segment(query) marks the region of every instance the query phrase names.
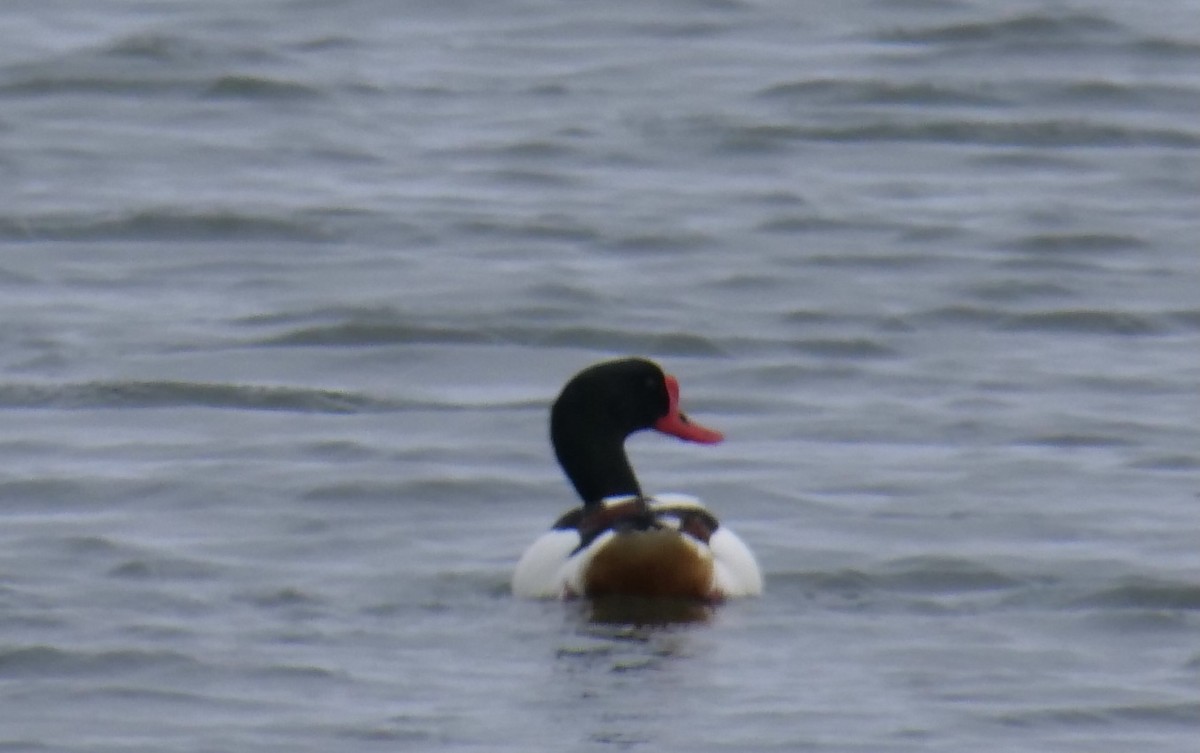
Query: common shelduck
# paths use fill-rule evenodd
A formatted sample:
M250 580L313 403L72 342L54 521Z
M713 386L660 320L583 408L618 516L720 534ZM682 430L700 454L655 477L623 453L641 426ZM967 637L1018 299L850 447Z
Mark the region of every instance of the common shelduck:
M712 602L731 597L760 594L763 586L762 574L750 549L695 498L677 494L644 495L627 458L623 444L630 434L649 428L693 442L712 444L723 440L721 433L692 422L680 411L678 381L649 360L631 358L598 363L579 372L566 384L551 409L550 432L556 458L584 504L565 513L523 553L512 577L513 594L533 598L626 596L683 598Z

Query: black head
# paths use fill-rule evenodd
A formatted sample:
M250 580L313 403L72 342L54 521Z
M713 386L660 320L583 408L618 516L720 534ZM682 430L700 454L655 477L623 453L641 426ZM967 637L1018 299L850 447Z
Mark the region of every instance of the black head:
M557 433L554 427L578 426L586 424L591 432L601 436L616 436L623 440L633 432L651 427L657 420L668 412L670 400L663 371L655 363L635 357L596 364L577 373L563 388L552 409L552 434Z
M636 431L651 428L692 441L711 443L722 440L719 433L690 422L678 408L678 382L652 362L637 357L598 363L575 375L562 390L551 410L551 438L559 462L586 504L594 503L607 496L626 494L640 495L640 489L623 449L625 439Z

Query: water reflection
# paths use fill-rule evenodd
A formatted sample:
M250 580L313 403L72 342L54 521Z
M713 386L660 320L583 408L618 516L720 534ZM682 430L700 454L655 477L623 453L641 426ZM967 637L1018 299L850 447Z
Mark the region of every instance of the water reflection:
M581 601L583 617L592 625L646 627L657 627L708 622L713 617L714 607L711 603L688 599L670 599L624 596L605 596Z

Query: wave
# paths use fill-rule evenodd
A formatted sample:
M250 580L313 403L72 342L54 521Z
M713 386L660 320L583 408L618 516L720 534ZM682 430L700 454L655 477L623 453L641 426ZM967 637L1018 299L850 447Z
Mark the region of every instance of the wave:
M1128 578L1117 584L1100 589L1079 598L1073 604L1079 607L1118 609L1185 611L1200 611L1200 584L1145 578Z
M885 589L927 593L957 593L1009 589L1024 585L1027 580L1007 574L972 560L958 557L920 556L890 561L873 577L876 583Z
M1088 14L1055 15L1039 14L1027 14L1014 17L985 21L944 25L913 29L896 29L878 34L877 39L886 42L918 44L936 44L1003 45L1027 49L1034 46L1052 45L1057 47L1065 44L1129 39L1129 32L1122 25L1102 17Z
M830 143L923 142L945 144L1037 148L1090 147L1151 147L1181 149L1200 149L1200 131L1192 129L1143 127L1071 118L1063 119L1029 120L931 119L918 120L882 119L875 122L857 122L843 125L817 126L775 122L715 125L711 127L714 151L735 154L767 154L787 151L796 144L805 142Z
M100 381L60 384L0 383L0 407L26 409L101 408L158 408L201 407L227 409L341 414L383 412L401 409L405 404L344 391L218 383L209 383L163 380L159 381Z
M1024 727L1060 726L1075 727L1109 727L1115 724L1145 723L1157 726L1166 725L1178 725L1188 727L1200 727L1200 703L1164 703L1152 704L1109 706L1086 706L1051 709L1043 709L1005 714L998 719L1007 726Z
M1200 470L1200 456L1193 456L1181 454L1167 454L1147 457L1129 463L1129 467L1142 470L1192 473Z
M710 357L752 352L777 352L781 347L794 353L825 358L859 359L886 358L896 355L896 351L881 341L867 337L777 338L730 337L721 339L680 331L641 332L580 326L530 326L496 324L432 325L404 321L386 322L351 321L295 328L254 341L252 345L266 347L356 347L390 345L512 345L534 348L579 348L617 353L641 353L659 356Z
M976 89L964 89L924 82L904 83L874 79L862 80L816 79L776 84L759 91L756 96L763 99L808 103L812 102L846 104L889 104L935 106L993 106L1010 104L1010 100L982 93Z
M393 505L399 500L405 500L410 506L423 502L434 502L439 505L449 504L460 505L466 508L482 500L527 498L538 494L539 488L527 482L502 475L481 473L473 476L469 481L459 478L411 478L397 482L361 481L346 481L322 484L309 489L300 496L305 501L320 504L326 503L364 505L380 504Z
M919 46L936 55L971 56L1005 54L1029 55L1034 54L1060 55L1066 53L1092 52L1108 55L1126 55L1180 63L1193 63L1200 58L1200 45L1193 40L1160 35L1144 36L1141 32L1105 17L1086 13L1035 13L988 20L907 28L895 28L872 35L871 40L882 43Z
M995 302L1013 302L1044 299L1060 299L1071 296L1071 288L1060 284L1038 280L1005 279L980 283L969 289L973 296L983 300Z
M806 355L830 358L863 359L892 358L898 355L898 351L873 339L856 337L845 338L801 339L791 343L791 350Z
M945 306L897 318L896 326L916 330L939 326L979 328L1000 332L1013 332L1115 336L1156 336L1196 330L1200 326L1189 311L1139 312L1098 309L1052 309L1018 312L990 306L961 304Z
M321 97L328 92L323 89L291 80L238 71L237 67L258 68L281 59L283 53L272 51L258 44L235 45L217 35L204 40L185 36L162 34L144 34L120 38L106 45L77 50L36 62L10 66L0 69L0 95L37 96L68 94L126 95L144 97L148 95L174 95L182 98L231 97L271 100Z
M584 243L601 241L601 234L597 229L565 217L546 217L537 219L508 221L496 218L476 219L458 222L453 226L456 231L471 235L480 235L488 237L505 237L523 240L540 240L559 241L569 243Z
M1089 335L1119 335L1124 336L1168 334L1171 327L1160 317L1131 312L1100 310L1061 310L1010 315L1004 319L1001 328L1009 331L1059 333Z
M837 609L843 608L912 611L944 611L989 609L1055 611L1077 618L1083 612L1090 624L1124 630L1186 630L1187 615L1200 611L1200 584L1138 575L1115 575L1101 583L1081 582L1077 575L1048 563L1040 570L1015 570L966 557L929 555L897 559L858 568L823 571L769 572L768 578L772 592L797 594Z
M833 127L801 128L785 128L775 133L794 140L834 142L925 142L1022 147L1131 147L1200 148L1200 133L1176 129L1136 127L1093 123L1076 119L1055 120L972 122L958 120L930 121L915 123L891 122Z
M1075 102L1087 105L1109 105L1123 107L1153 107L1168 110L1179 108L1193 112L1200 103L1200 91L1193 87L1174 85L1157 85L1139 81L1132 83L1122 83L1109 80L1087 80L1063 84L1048 84L1034 88L1033 93L1038 101L1049 103Z
M161 63L194 63L209 56L211 47L187 37L157 33L147 33L122 37L96 51L95 54L101 57L126 58Z
M1169 60L1179 60L1194 61L1200 58L1200 44L1192 40L1182 40L1163 37L1153 37L1138 40L1133 46L1134 50L1147 56L1163 58Z
M769 86L758 91L755 96L765 101L807 107L818 105L855 106L867 105L932 108L998 108L1032 104L1056 106L1072 103L1090 107L1120 108L1125 113L1132 107L1166 111L1193 112L1200 103L1200 90L1192 86L1168 84L1149 84L1139 81L1125 83L1106 79L1087 79L1075 81L1022 82L1001 82L967 88L925 81L896 81L876 79L803 79Z
M1008 574L972 560L956 557L922 556L889 561L870 570L848 569L825 572L808 572L785 574L769 574L772 588L798 587L811 594L822 594L841 598L860 599L870 594L888 592L915 595L950 595L977 592L998 592L1017 588L1030 584L1030 578Z
M77 241L82 240L119 241L192 241L221 242L255 240L302 241L327 241L331 235L324 225L316 221L316 214L295 214L291 215L255 214L237 210L219 209L193 211L165 207L110 215L72 214L52 214L28 216L0 216L0 239L19 241Z
M279 348L350 348L413 345L482 346L516 346L537 349L581 348L608 352L706 358L741 355L790 353L813 358L853 361L896 358L901 352L888 334L944 328L1079 335L1157 336L1200 330L1200 312L1191 310L1145 311L1047 307L1018 311L1004 304L1055 302L1071 292L1056 285L1016 282L973 291L978 300L883 317L843 317L800 310L779 314L779 326L767 334L704 335L676 330L638 331L562 323L569 308L525 309L517 314L478 321L430 320L387 307L348 307L262 315L235 320L237 325L261 331L242 342L246 347ZM389 409L369 403L356 409ZM564 289L564 298L583 294Z
M0 95L39 96L70 94L124 95L139 96L173 94L181 97L236 98L267 100L317 98L327 94L323 90L297 82L245 74L217 76L209 79L192 80L184 78L154 77L93 73L56 73L40 71L0 80Z
M259 43L239 45L232 42L232 37L209 36L203 39L183 35L151 32L134 34L120 37L109 43L77 53L78 58L90 58L144 61L159 64L177 64L187 66L195 66L206 63L228 65L232 62L263 63L278 60L279 56L269 52Z
M643 353L661 356L704 357L787 352L815 358L854 360L895 358L901 351L885 337L888 332L911 332L948 327L1010 332L1136 337L1160 336L1200 330L1200 313L1189 310L1167 311L1137 311L1079 308L1049 308L1015 311L999 304L1063 297L1057 286L1033 285L989 289L979 295L980 303L955 304L883 318L852 320L856 333L841 333L844 318L807 316L802 312L781 315L783 328L770 335L716 337L677 331L634 331L575 325L457 322L434 323L418 320L393 310L348 310L335 316L341 321L314 323L309 319L335 317L332 311L264 316L240 320L240 325L273 328L279 331L245 341L248 347L344 348L407 345L502 345L542 349L581 348L618 353ZM389 407L368 400L347 410L385 410ZM863 327L882 335L862 334ZM5 403L0 389L0 405Z
M267 609L314 609L322 605L325 601L320 597L296 588L287 587L278 589L243 593L234 598L258 608Z
M97 651L70 650L44 645L0 649L0 678L30 677L94 675L107 676L127 672L153 670L176 670L193 668L198 663L192 658L176 652L129 649Z
M1037 447L1068 448L1119 448L1136 446L1137 442L1126 438L1107 434L1075 432L1060 432L1039 434L1018 440L1018 444Z
M124 561L108 570L108 575L115 578L141 581L180 580L187 581L212 579L216 573L216 568L209 564L174 557L141 557Z
M211 98L236 98L262 100L274 100L315 98L324 94L321 90L299 83L258 76L244 75L228 75L219 77L205 88L204 95Z
M1120 234L1102 233L1052 233L1027 236L1013 243L1014 250L1043 254L1064 254L1110 252L1118 252L1141 249L1149 246L1148 242L1136 236Z
M0 481L0 500L9 505L27 500L67 500L85 498L89 495L87 486L82 480L58 478L17 478Z
M712 338L685 332L630 332L582 326L548 327L492 324L438 325L399 320L395 321L349 321L300 327L257 340L254 344L262 346L317 347L349 347L406 344L500 344L547 348L577 347L616 352L633 352L680 356L711 356L723 353L723 348Z
M1179 326L1191 330L1200 331L1200 309L1190 309L1170 312L1169 316L1170 320Z

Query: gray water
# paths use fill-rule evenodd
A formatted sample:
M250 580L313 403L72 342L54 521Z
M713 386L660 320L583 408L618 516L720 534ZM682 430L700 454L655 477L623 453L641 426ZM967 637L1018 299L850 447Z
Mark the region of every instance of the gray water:
M1130 751L1195 752L1200 734L1200 19L1193 2L626 0L605 3L501 2L13 0L0 9L0 747L3 751ZM729 437L715 448L638 435L629 447L645 489L698 494L756 550L768 580L764 597L722 605L698 624L610 624L584 604L514 601L506 583L519 552L573 501L546 444L546 407L568 375L594 361L625 353L655 357L680 378L685 408Z

